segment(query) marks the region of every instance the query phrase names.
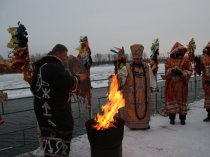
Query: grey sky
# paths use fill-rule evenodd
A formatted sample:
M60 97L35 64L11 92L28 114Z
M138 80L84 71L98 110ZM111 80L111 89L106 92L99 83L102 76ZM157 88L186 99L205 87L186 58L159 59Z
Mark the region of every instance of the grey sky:
M112 53L108 50L114 46L119 47L124 46L126 53L130 53L130 45L137 43L143 44L149 56L150 47L154 38L158 37L160 42L160 53L170 51L175 42L178 41L186 46L193 36L197 46L196 53L201 54L204 47L210 39L210 0L0 0L0 54L5 57L10 49L7 48L7 44L11 38L6 29L10 26L17 26L17 22L20 21L27 29L29 40L29 49L31 54L38 53L45 53L50 51L55 44L61 43L67 46L71 54L75 55L79 53L74 50L79 44L79 40L80 36L88 35L90 46L93 54L100 53Z

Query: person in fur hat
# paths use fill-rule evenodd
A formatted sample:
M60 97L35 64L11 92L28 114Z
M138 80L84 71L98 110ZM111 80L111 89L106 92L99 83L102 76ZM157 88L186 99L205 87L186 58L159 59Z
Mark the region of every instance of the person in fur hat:
M201 71L195 71L199 74L203 73L202 74L202 85L204 92L205 99L204 104L204 108L205 108L207 112L207 117L202 121L206 122L210 122L210 40L207 45L206 45L204 49L205 49L205 54L200 57L200 68L199 67L196 69L200 69Z
M185 125L185 123L187 112L187 108L188 88L188 83L193 70L192 71L192 66L190 60L184 56L188 49L178 42L176 42L174 46L172 48L170 53L170 57L166 60L165 67L165 96L165 105L166 113L169 117L170 121L170 124L174 125L175 124L175 120L176 114L179 114L179 118L182 125Z
M155 80L156 79L151 79L151 77L152 71L150 67L147 63L143 62L143 54L144 46L140 44L135 44L130 46L131 52L132 52L133 62L131 63L126 63L126 69L127 73L126 75L124 70L124 75L119 75L119 77L126 77L126 81L122 87L123 96L126 101L126 103L125 107L120 110L120 117L125 120L125 124L128 128L133 129L138 129L143 130L148 129L150 128L149 124L150 118L150 105L151 91L151 87L155 82ZM154 81L152 84L151 82L152 80Z

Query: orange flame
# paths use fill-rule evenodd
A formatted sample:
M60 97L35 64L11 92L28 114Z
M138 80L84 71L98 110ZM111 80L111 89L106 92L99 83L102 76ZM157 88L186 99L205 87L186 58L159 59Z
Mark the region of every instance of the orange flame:
M108 100L108 102L104 105L102 106L102 110L104 114L102 115L101 116L98 112L96 119L95 117L96 125L93 127L96 128L98 130L105 130L109 128L110 127L114 127L113 123L114 121L114 117L117 112L118 114L118 110L123 107L125 106L125 101L122 94L121 93L119 89L119 88L118 82L117 75L113 75L112 77L112 81L109 89Z

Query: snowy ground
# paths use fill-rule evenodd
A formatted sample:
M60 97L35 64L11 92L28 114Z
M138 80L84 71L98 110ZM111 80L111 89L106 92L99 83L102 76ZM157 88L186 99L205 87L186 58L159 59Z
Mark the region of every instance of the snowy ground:
M209 137L210 129L210 123L205 122L201 121L206 117L206 112L203 107L204 100L201 100L190 104L190 109L187 116L186 125L182 126L177 118L175 125L170 125L167 117L163 117L158 115L152 116L150 124L151 128L150 130L144 131L134 130L136 131L131 130L124 126L124 137L122 143L123 148L122 149L123 157L178 157L210 157L210 148L209 150L210 142L210 135ZM72 141L70 157L90 157L90 145L86 134L75 138ZM38 149L29 154L41 157L42 153ZM25 153L24 157L28 156L30 155Z

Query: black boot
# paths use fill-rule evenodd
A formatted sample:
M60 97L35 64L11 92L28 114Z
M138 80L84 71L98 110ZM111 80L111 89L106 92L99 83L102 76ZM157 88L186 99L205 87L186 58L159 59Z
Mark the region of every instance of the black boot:
M181 125L185 125L186 123L185 124L186 116L186 115L179 115Z
M202 121L206 122L210 122L210 117L208 115L207 118L206 118Z
M208 113L207 118L206 118L202 121L206 122L210 122L210 109L206 109Z
M173 125L175 124L175 120L170 120L170 124Z
M172 125L176 124L175 123L175 120L176 114L170 114L169 117L171 126Z
M180 121L181 125L185 125L185 123L186 125L185 120L182 120Z

